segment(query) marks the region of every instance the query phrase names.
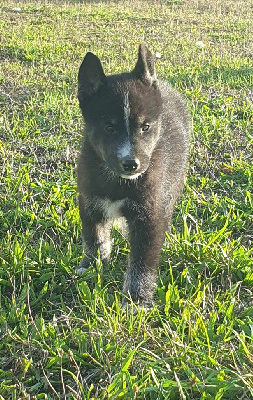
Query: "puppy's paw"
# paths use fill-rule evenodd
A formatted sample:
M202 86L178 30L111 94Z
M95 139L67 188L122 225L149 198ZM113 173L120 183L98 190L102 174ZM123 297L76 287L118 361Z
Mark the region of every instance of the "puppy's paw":
M153 308L153 304L151 299L148 301L139 300L139 299L133 302L130 297L124 296L121 303L121 308L122 310L126 310L128 313L130 310L134 310L133 311L134 316L136 314L140 311L142 310L145 312L150 310Z
M78 275L82 275L92 264L92 261L89 259L84 257L81 261L79 265L76 270L76 274Z
M78 275L82 275L87 269L88 268L78 267L76 270L76 274Z

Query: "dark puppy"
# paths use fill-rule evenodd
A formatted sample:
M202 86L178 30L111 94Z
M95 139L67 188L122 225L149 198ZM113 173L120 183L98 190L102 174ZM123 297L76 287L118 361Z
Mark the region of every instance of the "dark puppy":
M99 59L93 53L87 53L80 67L78 79L78 98L86 126L83 147L79 158L78 177L79 205L85 254L77 273L82 273L96 257L99 249L101 260L108 261L111 248L110 234L113 220L123 216L127 220L131 252L123 288L124 293L136 303L147 305L151 303L156 280L157 267L165 233L170 226L174 205L183 188L188 151L188 143L190 124L186 106L180 95L164 82L156 79L153 58L150 51L142 44L139 48L138 61L132 72L109 76L105 76Z

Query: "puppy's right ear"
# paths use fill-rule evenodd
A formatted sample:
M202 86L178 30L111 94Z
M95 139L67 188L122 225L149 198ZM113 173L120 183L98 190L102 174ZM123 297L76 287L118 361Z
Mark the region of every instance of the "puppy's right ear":
M79 70L78 77L78 97L80 101L85 97L89 97L97 91L101 85L105 84L107 79L105 75L100 61L98 57L89 51L84 58Z

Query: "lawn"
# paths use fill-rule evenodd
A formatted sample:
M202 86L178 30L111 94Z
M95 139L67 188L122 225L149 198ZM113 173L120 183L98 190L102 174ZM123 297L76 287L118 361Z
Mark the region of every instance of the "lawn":
M149 400L166 399L253 399L253 271L252 252L253 230L252 214L253 134L253 63L252 54L253 32L252 25L253 9L250 1L215 0L107 1L22 1L2 0L0 7L0 307L0 399L145 399ZM174 214L172 231L163 247L153 308L146 310L132 306L127 310L121 309L121 289L130 246L116 227L113 233L113 252L109 268L103 270L100 262L80 277L74 272L82 257L81 233L76 192L76 162L81 143L83 124L77 100L77 71L85 53L93 50L102 60L106 73L114 73L132 69L135 64L138 44L146 43L154 54L160 53L156 66L158 75L178 89L188 100L194 125L188 174L184 192Z

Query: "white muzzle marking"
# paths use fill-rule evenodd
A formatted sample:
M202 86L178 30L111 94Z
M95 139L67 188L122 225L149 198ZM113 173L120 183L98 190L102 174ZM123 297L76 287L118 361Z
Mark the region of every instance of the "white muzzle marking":
M132 147L128 138L122 145L118 147L117 154L118 158L122 160L123 159L127 157L131 157L132 151Z

